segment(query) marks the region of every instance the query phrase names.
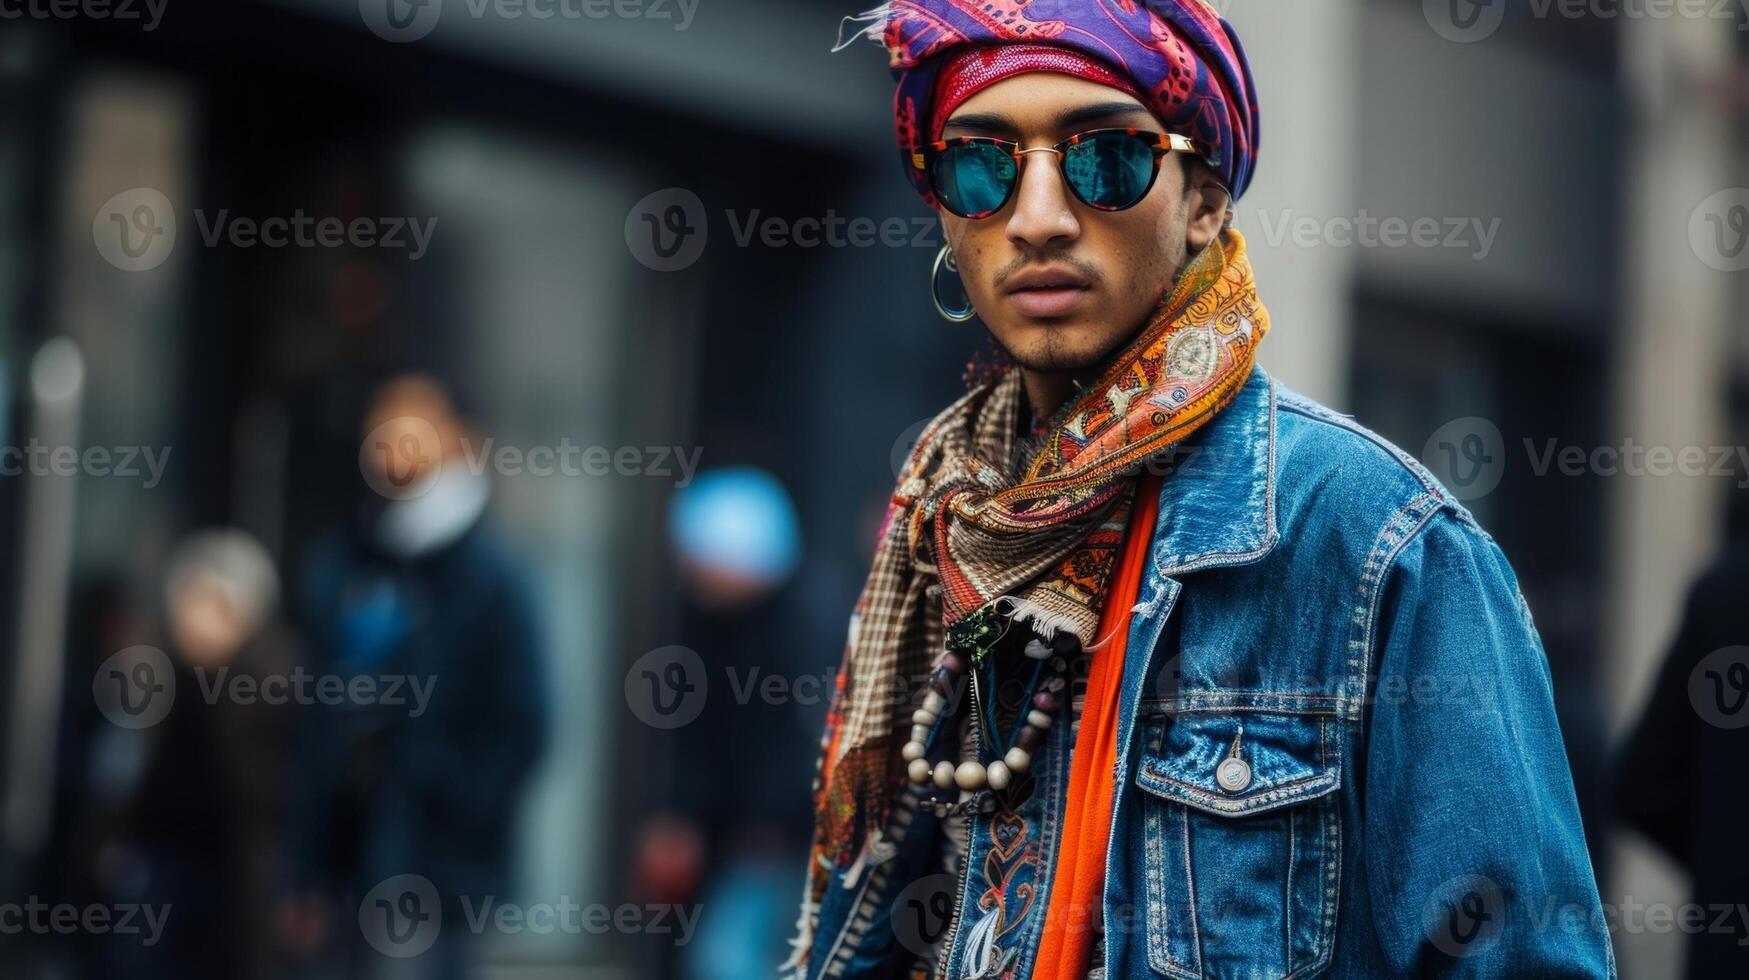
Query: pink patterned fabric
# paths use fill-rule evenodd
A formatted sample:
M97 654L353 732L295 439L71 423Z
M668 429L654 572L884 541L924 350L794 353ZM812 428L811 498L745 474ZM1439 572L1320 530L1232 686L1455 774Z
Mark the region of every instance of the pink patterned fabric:
M1256 95L1250 67L1235 31L1205 0L891 0L876 11L876 20L898 81L895 108L897 139L905 159L937 134L922 127L932 121L936 83L950 56L968 49L1017 44L1058 46L1099 62L1130 81L1167 128L1210 147L1210 164L1237 200L1249 186L1255 169L1260 135ZM905 169L926 201L935 204L926 176L908 165Z
M1032 72L1048 72L1082 78L1123 91L1144 102L1148 100L1129 80L1101 62L1068 49L1038 44L1011 44L986 48L964 49L948 57L937 80L928 131L931 139L939 139L948 119L955 110L979 91L1009 77Z

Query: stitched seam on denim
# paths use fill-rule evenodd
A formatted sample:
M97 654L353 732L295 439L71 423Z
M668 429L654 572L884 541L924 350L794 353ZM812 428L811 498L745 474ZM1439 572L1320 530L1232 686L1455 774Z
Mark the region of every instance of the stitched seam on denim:
M1295 976L1307 975L1323 969L1333 955L1335 919L1339 902L1338 885L1340 871L1341 849L1339 814L1339 797L1325 797L1319 807L1320 842L1323 847L1324 874L1320 883L1323 887L1319 902L1321 913L1318 954L1308 966L1296 972ZM1329 723L1321 725L1320 740L1320 764L1329 765L1328 745Z
M1205 789L1169 776L1145 760L1143 767L1146 773L1159 781L1184 788L1197 804L1197 808L1210 810L1223 815L1245 814L1259 812L1267 806L1271 807L1286 802L1300 802L1323 794L1339 785L1339 774L1327 772L1282 784L1275 789L1240 800L1226 800L1214 797ZM1163 795L1147 786L1142 786L1156 795ZM1175 796L1170 798L1180 803L1188 802Z
M979 823L983 814L968 814L967 845L965 857L966 871L964 890L957 898L958 906L958 917L949 921L952 932L944 974L950 978L961 970L964 938L969 930L966 926L966 918L979 904L973 900L974 894L981 896L984 889L978 885L979 873L975 870L982 862L979 855L980 841Z
M1135 712L1129 712L1129 725L1123 730L1123 718L1120 712L1121 747L1114 776L1113 823L1120 819L1126 798L1134 798L1128 789L1132 778L1129 769L1130 752L1127 747L1141 734L1141 758L1157 753L1164 742L1166 727L1164 721L1158 726L1158 736L1151 736L1141 712L1139 697ZM1151 793L1141 799L1144 830L1157 829L1158 835L1150 835L1149 844L1157 837L1160 843L1158 879L1150 879L1150 884L1157 883L1162 903L1161 915L1165 916L1169 887L1164 861L1165 814L1170 816L1165 803ZM1156 965L1152 957L1153 937L1148 935L1149 966L1186 980L1200 980L1200 964L1194 972L1176 965L1172 958L1169 932L1163 931L1160 937L1161 952L1160 965ZM1182 587L1172 579L1157 580L1160 593L1155 599L1155 607L1168 603L1167 616L1174 612ZM1151 668L1154 651L1161 635L1158 630L1144 655L1144 665ZM1112 854L1119 843L1114 835L1107 848L1106 865L1109 880ZM1107 964L1110 960L1110 945L1108 941ZM1145 931L1153 920L1151 911Z
M1420 495L1396 512L1381 531L1364 563L1357 589L1365 599L1365 606L1356 606L1349 647L1360 654L1358 666L1349 659L1350 665L1358 667L1359 693L1350 699L1351 720L1358 720L1365 704L1373 653L1372 648L1379 604L1389 571L1403 551L1420 533L1445 504L1440 499L1429 495Z
M1188 556L1172 556L1171 560L1156 558L1153 563L1158 574L1167 577L1199 571L1208 568L1247 564L1268 554L1279 541L1276 510L1277 420L1276 381L1265 372L1268 398L1267 413L1267 430L1263 512L1265 528L1264 537L1257 547L1243 552L1211 552Z
M1280 402L1282 409L1309 420L1323 423L1363 438L1390 456L1429 493L1454 503L1455 499L1421 463L1405 451L1349 417L1340 415L1289 389L1284 389L1284 396Z
M1222 699L1241 699L1255 697L1265 697L1298 700L1319 700L1340 702L1348 699L1340 695L1313 694L1294 691L1240 689L1218 689L1199 691L1176 695L1163 695L1158 698L1144 698L1144 704L1160 701L1203 699L1211 700Z
M1148 804L1144 813L1145 889L1152 906L1148 911L1150 927L1145 937L1150 966L1158 969L1160 963L1170 963L1166 937L1170 928L1170 918L1165 883L1163 846L1160 839L1163 833L1158 814L1161 807Z
M1164 837L1166 833L1165 821L1170 815L1170 808L1166 802L1150 796L1144 803L1145 844L1147 860L1146 867L1148 894L1159 906L1150 911L1150 921L1159 928L1148 931L1147 944L1150 967L1168 974L1194 980L1200 980L1200 968L1189 964L1182 964L1173 957L1171 942L1171 897L1166 864ZM1187 906L1185 913L1194 926L1194 915Z
M1156 709L1155 714L1205 714L1244 711L1286 714L1301 716L1342 716L1349 707L1350 698L1339 695L1322 695L1283 691L1196 691L1191 693L1143 699L1139 710ZM1320 710L1316 707L1328 704L1328 708Z
M1039 858L1036 863L1035 897L1027 918L1032 920L1022 930L1018 937L1016 966L1027 966L1026 975L1031 973L1042 938L1042 930L1048 915L1051 890L1055 876L1056 837L1060 829L1060 807L1067 792L1068 773L1063 771L1071 766L1074 737L1072 731L1078 727L1078 722L1061 726L1063 733L1057 737L1063 743L1054 760L1053 770L1059 778L1056 785L1063 790L1046 792L1045 809L1041 823ZM1005 908L1009 897L1005 891L1003 898ZM1035 793L1048 788L1035 786Z
M878 880L885 884L885 876L871 872L859 885L855 899L849 904L844 923L823 961L819 978L842 972L845 963L859 948L866 935L866 923L862 930L854 930L868 893ZM914 811L911 819L901 822L896 819L898 815L919 802L915 791L907 790L900 793L895 812L895 820L890 822L891 840L896 844L902 844L915 817Z
M1192 947L1198 974L1203 973L1202 969L1205 959L1200 940L1200 927L1198 921L1196 891L1194 881L1194 870L1191 858L1189 808L1181 803L1176 805L1183 826L1183 838L1184 862L1183 871L1186 882L1188 899L1187 910L1191 927Z
M1293 916L1294 894L1294 871L1297 854L1296 845L1295 811L1291 809L1286 812L1288 853L1285 889L1283 894L1285 933L1283 937L1283 962L1291 971L1293 959Z

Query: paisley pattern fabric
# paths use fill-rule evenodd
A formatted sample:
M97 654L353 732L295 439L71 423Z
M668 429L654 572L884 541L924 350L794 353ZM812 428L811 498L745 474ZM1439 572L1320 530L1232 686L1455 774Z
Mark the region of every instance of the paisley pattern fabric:
M1104 62L1135 82L1146 102L1169 129L1211 148L1210 164L1237 201L1250 184L1257 158L1260 130L1254 81L1242 45L1230 25L1204 0L892 0L861 18L872 22L866 33L879 31L898 81L895 108L897 139L904 158L939 135L921 131L929 116L936 79L947 55L968 48L1021 42L1062 46ZM926 200L935 205L926 179L910 166L904 168Z
M1231 229L1194 259L1150 322L1103 376L1050 420L1043 443L1018 436L1024 400L1021 375L1015 369L969 393L925 428L889 505L871 574L857 603L828 721L815 791L817 826L811 869L810 902L819 902L834 869L880 858L881 834L906 775L899 749L911 719L916 678L925 678L953 625L998 599L1044 636L1071 629L1085 648L1096 650L1102 601L1120 551L1140 468L1206 424L1247 381L1270 320L1258 297L1243 238Z

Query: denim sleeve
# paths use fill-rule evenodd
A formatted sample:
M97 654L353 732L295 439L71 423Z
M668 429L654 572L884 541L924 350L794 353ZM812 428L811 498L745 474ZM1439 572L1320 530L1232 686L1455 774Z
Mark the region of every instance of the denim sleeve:
M1508 563L1493 542L1465 517L1442 510L1396 552L1374 605L1369 648L1377 675L1368 715L1364 772L1364 867L1376 935L1394 976L1463 976L1614 977L1615 964L1554 706L1546 656Z

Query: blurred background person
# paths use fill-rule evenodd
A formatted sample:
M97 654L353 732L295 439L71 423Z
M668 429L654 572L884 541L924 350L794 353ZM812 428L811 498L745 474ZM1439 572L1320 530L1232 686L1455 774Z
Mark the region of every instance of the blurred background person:
M491 482L468 465L475 437L439 380L409 373L384 380L373 392L362 428L359 462L370 490L353 521L315 542L302 564L299 605L315 678L370 679L379 697L324 699L302 705L285 860L287 894L279 919L287 942L325 975L374 976L393 967L419 977L468 977L475 953L466 914L507 896L513 818L521 789L541 750L547 714L531 594L513 554L485 516ZM385 958L360 940L360 903L379 883L417 875L433 886L446 924L433 950L403 962Z
M808 594L793 581L804 550L799 522L790 493L767 467L745 463L708 470L672 497L668 527L680 588L675 630L707 667L708 687L697 718L672 734L675 759L683 770L664 803L675 809L646 823L634 881L651 900L701 909L697 935L664 966L664 974L695 980L751 980L768 977L793 924L794 862L805 858L796 845L807 837L809 760L793 751L795 717L825 703L832 680L819 675L793 625ZM753 439L726 434L710 440L718 449L760 458L769 454ZM692 875L681 875L688 857Z
M238 684L253 685L291 670L296 655L294 642L277 620L278 576L271 557L258 541L234 528L193 533L174 547L162 577L161 625L127 617L125 599L103 586L87 593L92 656L103 660L69 685L73 701L92 701L91 670L102 694L119 673L144 672L144 687L167 682L156 672L168 667L170 700L161 708L144 699L136 727L117 706L141 693L131 688L92 712L67 711L62 810L50 851L60 869L57 900L169 907L162 930L150 944L117 934L91 942L79 958L81 975L156 978L254 978L271 976L275 948L270 929L290 724L288 707L233 696ZM138 643L157 637L166 651Z
M237 529L213 529L192 534L174 549L163 579L166 634L176 673L176 703L156 730L158 738L135 806L130 834L141 853L141 885L128 900L166 902L181 913L166 917L166 940L142 954L160 967L137 974L170 977L268 977L273 957L271 918L292 715L289 705L259 698L265 679L289 675L297 656L293 640L274 618L279 600L278 574L271 556L259 542Z
M1742 779L1721 776L1740 771L1749 754L1749 578L1749 530L1741 521L1749 507L1749 492L1737 492L1734 533L1717 561L1691 587L1678 631L1670 645L1643 710L1619 757L1615 799L1621 821L1644 835L1693 877L1686 900L1703 910L1705 923L1686 932L1686 978L1749 976L1749 924L1743 903L1749 898L1749 848L1743 845L1743 815L1749 811L1749 788Z

